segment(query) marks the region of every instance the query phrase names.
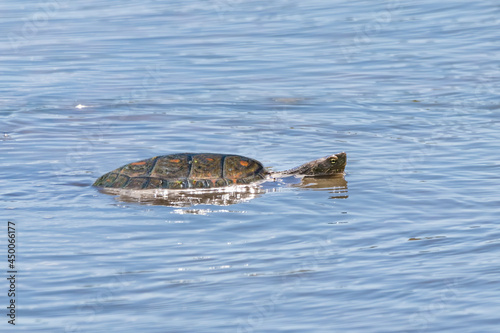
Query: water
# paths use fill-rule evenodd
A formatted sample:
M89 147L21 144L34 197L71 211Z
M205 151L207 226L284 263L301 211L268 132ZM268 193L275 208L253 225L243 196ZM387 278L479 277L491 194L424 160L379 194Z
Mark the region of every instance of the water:
M7 324L8 283L1 283L2 331L35 332L308 332L497 332L500 325L498 295L500 289L499 166L499 8L497 2L433 1L275 1L90 1L79 3L52 0L47 2L26 1L1 5L0 38L1 177L3 275L7 276L7 220L16 222L17 242L16 327ZM286 169L331 153L348 152L345 191L277 185L257 198L227 206L207 205L172 207L122 201L89 187L98 176L126 163L157 155L184 151L230 153L253 157L275 170Z

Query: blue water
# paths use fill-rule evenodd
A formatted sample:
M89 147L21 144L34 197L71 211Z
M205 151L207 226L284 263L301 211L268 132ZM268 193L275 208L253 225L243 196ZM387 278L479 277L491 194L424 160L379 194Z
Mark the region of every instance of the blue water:
M236 0L180 1L85 1L50 0L46 2L26 1L0 4L0 192L2 209L0 306L1 332L461 332L498 332L500 306L499 148L500 8L496 1L309 1L281 0L273 2ZM226 206L212 205L176 207L124 201L90 187L98 176L124 164L158 155L189 151L239 154L254 158L275 170L287 169L323 156L343 151L347 152L346 187L340 190L268 184L266 193L248 201ZM7 323L7 221L15 221L17 237L16 327Z

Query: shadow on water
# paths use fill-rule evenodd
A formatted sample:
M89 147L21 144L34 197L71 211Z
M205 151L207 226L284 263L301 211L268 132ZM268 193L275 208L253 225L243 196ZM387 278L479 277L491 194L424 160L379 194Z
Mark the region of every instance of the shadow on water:
M327 191L334 194L329 199L344 199L348 198L347 191L347 182L344 177L338 176L320 177L303 177L298 184L292 181L276 181L262 185L239 185L214 189L178 190L156 189L138 190L116 189L107 188L98 190L104 194L116 195L116 199L123 202L150 205L160 205L174 207L189 207L203 204L208 205L227 206L250 201L263 195L270 192L279 192L283 191L283 187L289 187L321 191ZM292 179L297 180L297 178L290 177Z

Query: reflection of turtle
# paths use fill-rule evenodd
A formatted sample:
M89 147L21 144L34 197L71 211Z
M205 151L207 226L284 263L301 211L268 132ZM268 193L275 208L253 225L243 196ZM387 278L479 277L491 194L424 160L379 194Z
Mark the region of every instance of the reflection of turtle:
M305 190L322 191L326 191L330 194L328 199L344 199L348 198L347 191L347 182L342 175L340 176L312 177L306 177L302 178L300 183L279 182L271 187L256 185L256 184L232 186L220 188L204 189L173 190L163 189L136 190L111 188L105 188L101 190L105 193L119 195L115 198L122 202L140 203L148 205L159 205L177 207L187 207L201 204L210 205L226 206L250 201L263 195L268 192L281 192L285 186L299 187Z
M281 172L271 172L265 169L260 162L253 159L237 155L231 155L204 153L197 154L191 153L181 153L156 157L128 164L105 174L95 181L94 186L106 188L138 190L145 189L170 189L174 190L185 189L225 187L235 185L251 184L288 176L323 176L339 174L343 174L346 163L346 153L332 155L309 162L293 169Z

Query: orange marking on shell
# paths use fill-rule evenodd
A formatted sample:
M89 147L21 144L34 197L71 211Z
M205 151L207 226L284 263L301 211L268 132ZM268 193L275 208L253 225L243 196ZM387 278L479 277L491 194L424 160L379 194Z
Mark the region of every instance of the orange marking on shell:
M208 161L214 161L214 159L212 158L207 158Z
M170 162L177 163L181 162L180 161L179 159L171 159Z
M143 161L141 162L136 162L130 164L132 165L144 165L147 163Z
M247 166L250 164L246 161L241 160L240 163L242 166Z

